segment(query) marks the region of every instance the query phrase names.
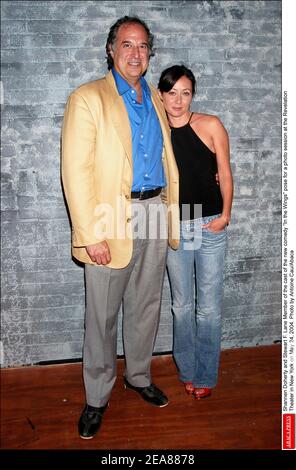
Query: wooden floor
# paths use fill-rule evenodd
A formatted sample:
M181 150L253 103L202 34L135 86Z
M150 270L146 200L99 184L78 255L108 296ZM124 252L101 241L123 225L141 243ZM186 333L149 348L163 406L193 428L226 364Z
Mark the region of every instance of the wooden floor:
M159 409L147 404L135 393L124 389L122 376L123 370L123 361L118 359L118 377L110 401L110 405L104 416L101 431L91 440L81 440L77 432L77 424L84 401L84 396L81 371L81 363L4 369L1 374L1 449L8 449L217 449L281 449L281 390L280 386L281 362L281 349L279 345L272 346L227 350L222 352L219 383L212 396L203 400L195 400L190 396L185 395L182 384L178 380L176 369L171 356L158 356L153 358L152 365L153 380L168 396L170 401L167 407Z

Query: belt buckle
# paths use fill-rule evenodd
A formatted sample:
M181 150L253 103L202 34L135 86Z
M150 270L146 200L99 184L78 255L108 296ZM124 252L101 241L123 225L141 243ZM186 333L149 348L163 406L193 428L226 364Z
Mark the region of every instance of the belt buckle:
M139 200L143 200L146 199L145 194L146 191L140 191L140 193Z

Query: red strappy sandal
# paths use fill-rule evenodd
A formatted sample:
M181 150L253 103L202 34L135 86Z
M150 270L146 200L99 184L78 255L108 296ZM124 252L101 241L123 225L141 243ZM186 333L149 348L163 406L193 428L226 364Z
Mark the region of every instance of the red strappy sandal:
M212 389L210 388L195 388L193 392L195 398L198 399L209 397L211 394Z

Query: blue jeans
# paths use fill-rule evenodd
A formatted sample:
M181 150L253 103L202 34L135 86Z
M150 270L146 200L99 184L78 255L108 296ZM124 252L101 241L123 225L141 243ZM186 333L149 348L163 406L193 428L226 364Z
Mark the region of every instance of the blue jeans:
M224 265L227 242L227 234L226 229L215 233L200 227L220 215L214 215L193 220L182 221L180 225L180 246L178 250L169 249L167 263L168 273L171 286L172 298L172 307L174 324L173 329L174 336L173 347L173 354L180 373L179 377L182 382L188 381L193 382L194 386L198 388L208 387L213 388L217 382L221 347L221 318L223 287L223 277ZM195 296L194 293L194 266L195 268Z

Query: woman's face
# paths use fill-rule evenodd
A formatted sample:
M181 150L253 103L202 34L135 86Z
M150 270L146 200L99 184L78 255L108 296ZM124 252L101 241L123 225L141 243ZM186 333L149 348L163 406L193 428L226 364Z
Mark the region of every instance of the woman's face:
M161 92L161 96L163 101L164 106L167 112L168 116L176 117L180 117L188 112L193 97L192 94L192 82L186 76L182 76L168 92Z

